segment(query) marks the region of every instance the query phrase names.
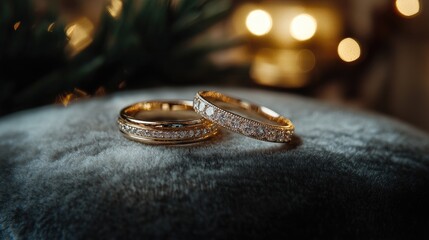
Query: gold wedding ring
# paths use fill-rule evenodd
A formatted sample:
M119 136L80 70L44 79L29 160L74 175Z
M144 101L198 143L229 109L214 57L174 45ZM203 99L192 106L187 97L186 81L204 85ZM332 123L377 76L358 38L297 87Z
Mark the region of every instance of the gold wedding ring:
M272 142L289 142L294 132L294 126L290 120L267 108L213 91L199 91L194 98L194 110L206 119L232 131L239 133L246 136L261 140Z
M193 101L177 100L158 100L141 102L129 106L122 109L117 121L119 129L127 138L144 143L157 144L180 144L197 142L208 138L217 134L218 130L215 124L203 118L193 111Z

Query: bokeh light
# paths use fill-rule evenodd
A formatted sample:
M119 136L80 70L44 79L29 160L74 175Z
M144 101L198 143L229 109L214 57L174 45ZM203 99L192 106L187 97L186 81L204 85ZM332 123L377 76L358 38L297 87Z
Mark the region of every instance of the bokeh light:
M18 22L16 22L13 26L13 27L15 31L20 27L21 23L19 20Z
M410 17L419 13L420 9L420 4L419 0L396 0L396 4L395 2L396 7L400 14L401 14L407 17Z
M69 40L68 43L68 47L72 56L78 53L90 45L90 44L93 40L93 36L92 35L94 30L94 26L93 24L89 19L85 18L80 18L79 20L67 26L65 30L67 36Z
M317 28L317 23L316 19L312 16L308 14L301 14L295 17L294 17L291 23L290 28L290 32L293 38L297 39L295 40L303 41L307 40L311 38L315 35Z
M338 48L338 54L341 59L346 62L352 62L357 60L361 55L361 49L358 42L352 38L345 38L339 43Z
M55 27L55 23L54 22L50 24L47 29L48 32L53 32L53 31Z
M123 4L122 0L111 0L109 5L107 6L107 10L112 17L114 18L118 18L122 12Z
M65 107L67 107L69 104L78 100L81 99L89 98L90 96L88 93L80 89L76 88L71 92L68 92L60 95L57 97L56 102L63 105Z
M261 36L266 34L269 33L272 27L272 19L271 15L267 12L263 10L257 9L259 10L254 10L248 14L248 15L246 19L246 26L249 31L253 34L257 36Z

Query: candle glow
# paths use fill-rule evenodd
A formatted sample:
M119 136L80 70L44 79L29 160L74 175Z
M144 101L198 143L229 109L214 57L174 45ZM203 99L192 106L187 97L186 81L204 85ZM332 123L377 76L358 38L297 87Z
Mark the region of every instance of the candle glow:
M290 32L293 38L294 38L299 41L303 41L307 40L311 38L315 35L317 28L317 22L314 17L308 14L301 14L295 17L294 17L291 23L290 28Z
M410 17L419 13L420 9L420 4L419 0L396 0L395 5L400 14L404 15L402 16Z
M265 11L259 9L251 12L249 14L246 19L246 26L249 31L253 34L257 36L261 36L266 34L269 33L272 27L272 19L269 13Z
M351 38L345 38L339 43L338 48L338 54L341 59L346 62L351 62L355 61L360 57L361 53L361 49L358 42L355 40Z

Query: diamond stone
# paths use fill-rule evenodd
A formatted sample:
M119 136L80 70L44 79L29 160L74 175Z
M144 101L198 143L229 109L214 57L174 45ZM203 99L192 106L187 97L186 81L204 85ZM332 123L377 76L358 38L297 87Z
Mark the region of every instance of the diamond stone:
M236 129L238 129L240 126L240 120L238 119L233 119L231 126Z
M178 133L178 137L184 139L182 138L186 138L186 131L181 131L179 132Z
M206 107L204 102L200 102L199 107L198 105L198 110L202 112L203 110L204 112L205 107Z
M263 135L265 132L264 128L261 126L260 125L257 129L257 133L261 135Z
M177 132L171 132L171 138L173 139L177 139L179 137L179 133Z
M195 131L191 130L188 132L188 136L193 137L194 136L194 132Z
M286 133L280 130L278 130L277 133L277 140L281 142L285 142Z
M220 111L217 115L217 120L218 120L220 124L224 124L227 123L227 119L224 117L226 117L225 113L221 111L221 113Z
M201 130L199 129L198 128L195 132L195 136L198 137L200 137L201 133Z
M251 136L254 135L254 127L249 126L251 125L246 124L243 128L243 132L246 134Z
M205 112L208 116L212 116L214 114L214 110L212 106L211 108L210 105L206 110Z
M268 135L268 140L273 141L277 140L276 139L276 132L274 131L270 131Z

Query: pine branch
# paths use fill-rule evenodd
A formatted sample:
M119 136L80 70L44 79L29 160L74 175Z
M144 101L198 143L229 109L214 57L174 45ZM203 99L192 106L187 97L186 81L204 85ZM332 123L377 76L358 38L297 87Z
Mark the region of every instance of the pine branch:
M0 106L4 106L6 101L13 100L16 109L51 102L58 94L78 88L91 91L105 85L113 91L120 81L128 80L131 85L152 85L149 79L156 79L168 82L173 79L179 82L186 82L198 75L211 74L218 71L205 57L210 53L242 44L242 40L234 40L217 43L206 42L195 45L188 44L193 38L226 17L231 11L231 0L182 0L175 7L170 0L144 1L124 1L121 17L114 19L105 11L101 19L101 23L90 46L71 59L67 57L64 50L68 40L64 32L65 27L54 14L59 12L56 5L52 5L47 14L43 16L36 16L30 1L20 0L5 0L0 2L0 19L4 24L0 25L1 39L0 64L7 67L0 72L0 78L6 81L0 85L12 89L7 100L0 100ZM12 27L16 21L22 21L20 26L16 31ZM55 21L55 27L48 31L48 27ZM19 65L25 71L16 71ZM24 77L31 74L32 78Z

